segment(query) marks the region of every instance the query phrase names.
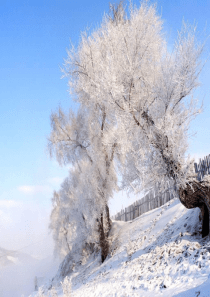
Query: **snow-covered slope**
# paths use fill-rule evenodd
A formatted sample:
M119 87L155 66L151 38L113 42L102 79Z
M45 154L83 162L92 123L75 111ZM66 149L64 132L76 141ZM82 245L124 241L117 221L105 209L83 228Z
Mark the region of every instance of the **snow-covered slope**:
M74 273L71 277L71 296L69 291L68 296L80 297L83 296L107 296L153 296L197 296L202 297L210 296L210 244L209 237L204 239L200 236L201 225L199 218L199 209L194 209L188 210L180 203L178 199L174 199L161 207L144 214L133 221L127 222L114 222L110 233L111 255L103 264L100 264L100 256L90 258L88 262L75 269ZM62 288L59 285L56 289L59 296L64 296ZM30 296L39 296L34 293Z

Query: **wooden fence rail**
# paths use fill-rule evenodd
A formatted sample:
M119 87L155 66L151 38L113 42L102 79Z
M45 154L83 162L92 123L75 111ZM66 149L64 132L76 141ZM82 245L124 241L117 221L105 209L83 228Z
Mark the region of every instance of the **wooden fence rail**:
M175 197L176 195L173 194L172 188L168 188L165 192L161 193L158 193L157 189L154 189L142 198L138 200L131 205L122 210L112 217L113 220L129 221L134 219L144 213L161 206L169 201ZM200 181L206 174L210 174L210 155L207 156L203 158L205 159L199 159L199 163L194 163L195 172L197 173L197 179Z
M195 172L197 173L197 178L199 181L205 176L203 175L210 174L210 154L207 156L203 158L205 159L199 159L199 163L194 163Z
M163 193L159 194L157 190L153 190L147 194L142 198L138 200L131 205L127 207L119 212L114 216L111 218L115 220L128 221L132 220L146 212L159 207L166 203L172 199L174 198L174 196L172 192L172 188L169 189Z

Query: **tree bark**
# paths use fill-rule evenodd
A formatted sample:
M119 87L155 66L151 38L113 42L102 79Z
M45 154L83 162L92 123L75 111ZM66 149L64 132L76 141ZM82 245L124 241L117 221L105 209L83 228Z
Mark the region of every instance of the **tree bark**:
M179 191L180 202L187 208L189 209L199 207L201 211L202 223L202 238L206 237L209 233L210 225L209 227L210 219L209 220L210 212L210 188L206 183L202 181L200 182L193 180L185 187L187 188L180 188Z
M112 222L110 218L109 209L108 205L106 204L105 210L106 214L106 219L107 227L107 231L106 234L108 238L109 232L111 230Z
M99 221L99 239L101 251L101 259L102 263L104 262L109 252L109 243L108 238L109 232L111 228L112 222L110 218L108 205L106 205L105 210L105 217L104 219L104 214L102 213L100 218Z
M109 247L107 239L106 233L104 229L103 214L101 214L101 217L99 221L99 239L101 251L101 259L102 263L104 262L108 254L109 248Z

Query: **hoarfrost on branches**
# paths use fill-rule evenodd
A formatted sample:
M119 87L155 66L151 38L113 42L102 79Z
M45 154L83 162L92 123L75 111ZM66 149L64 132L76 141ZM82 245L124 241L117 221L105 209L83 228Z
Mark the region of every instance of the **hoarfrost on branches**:
M79 105L78 113L65 113L60 109L51 116L52 131L49 140L49 148L51 155L56 157L60 164L71 164L72 168L67 179L63 183L59 192L54 194L55 205L51 217L51 225L58 250L62 255L78 250L81 255L85 244L98 243L101 249L102 262L108 254L108 234L111 227L108 204L110 199L118 188L119 180L122 180L122 187L137 190L148 190L157 183L160 191L173 184L185 194L184 189L196 180L193 168L193 161L190 157L186 158L188 132L190 121L202 111L197 106L197 101L193 96L193 92L199 85L198 77L202 67L200 60L203 47L196 42L195 29L184 24L171 53L168 49L162 28L162 21L157 14L155 5L149 5L147 1L142 1L139 9L131 4L128 15L122 3L115 7L111 5L111 14L105 16L100 27L91 33L82 33L81 42L76 50L73 46L68 52L68 56L65 62L65 75L68 77L70 92ZM194 196L195 204L188 203L190 199L182 203L187 207L193 207L200 204Z
M189 176L193 176L193 161L185 157L188 146L187 141L188 131L190 122L201 110L197 108L196 101L193 96L193 92L199 85L198 78L201 68L200 57L203 47L197 44L195 36L195 30L184 24L176 42L172 54L168 51L162 30L162 22L157 13L154 5L148 5L144 0L139 9L131 5L127 16L122 4L113 10L113 17L105 16L100 28L90 35L84 34L77 52L69 52L66 66L69 77L69 86L77 101L89 108L96 106L104 106L109 122L115 126L117 143L121 156L121 161L128 158L132 157L136 170L134 185L140 185L141 189L159 183L161 189L166 188L172 179L178 187L185 185ZM126 174L128 178L128 185L131 184L131 178ZM128 173L128 167L124 166L126 173Z

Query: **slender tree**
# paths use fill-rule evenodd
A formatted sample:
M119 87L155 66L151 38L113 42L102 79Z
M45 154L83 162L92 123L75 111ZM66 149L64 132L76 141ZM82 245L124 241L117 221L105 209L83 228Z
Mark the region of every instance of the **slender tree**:
M61 165L69 163L78 167L79 171L77 177L81 182L77 186L77 191L76 198L82 203L89 201L90 207L87 207L88 212L86 216L88 222L93 220L97 221L98 227L99 239L101 250L101 258L103 263L109 252L108 236L111 226L108 204L109 200L117 186L117 179L113 163L116 144L111 136L107 136L107 132L111 133L111 126L108 120L108 116L104 107L99 105L96 106L84 107L81 102L81 106L76 116L72 112L66 115L60 109L57 113L53 113L51 117L52 131L49 140L49 147L51 154L55 154L57 159Z
M85 218L85 208L87 209L89 206L87 202L85 207L81 204L80 197L80 192L82 188L81 182L85 182L80 179L80 174L78 174L78 168L74 168L69 172L69 176L63 182L59 191L54 193L52 201L53 203L53 209L51 213L50 222L50 229L52 230L55 243L55 254L60 256L62 258L66 256L70 251L71 253L73 249L81 252L76 253L80 255L85 243L87 243L91 236L89 227L87 222ZM93 237L91 241L94 241Z
M89 167L89 163L82 161L79 166L74 167L70 170L69 175L63 182L59 191L54 193L53 202L53 209L51 215L50 227L53 233L53 237L55 242L55 253L59 255L63 260L55 279L59 279L64 277L73 271L74 267L80 265L94 250L96 253L100 244L100 233L98 232L98 225L97 221L98 213L101 213L103 207L98 202L98 198L95 193L97 193L95 187L96 183L91 183L94 178L94 174Z

